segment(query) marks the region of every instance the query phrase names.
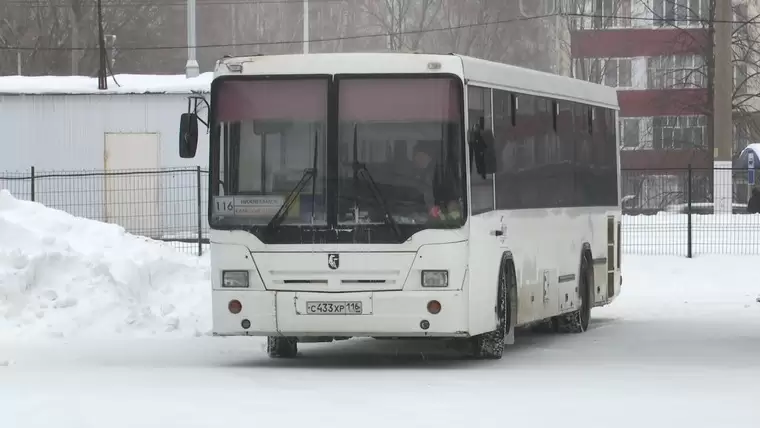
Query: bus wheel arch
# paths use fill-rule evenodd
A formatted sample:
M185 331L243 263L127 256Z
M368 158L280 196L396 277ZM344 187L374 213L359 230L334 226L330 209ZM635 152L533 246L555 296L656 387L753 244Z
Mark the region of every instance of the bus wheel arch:
M565 333L582 333L588 330L591 309L594 305L594 274L593 259L590 247L587 243L584 243L581 253L578 272L577 291L580 296L581 304L580 308L568 313L562 315L556 316L551 319L552 327L554 331Z
M474 356L481 359L501 359L505 346L514 344L514 331L517 320L517 292L516 273L511 255L509 252L503 254L498 273L495 311L498 319L496 330L470 338Z

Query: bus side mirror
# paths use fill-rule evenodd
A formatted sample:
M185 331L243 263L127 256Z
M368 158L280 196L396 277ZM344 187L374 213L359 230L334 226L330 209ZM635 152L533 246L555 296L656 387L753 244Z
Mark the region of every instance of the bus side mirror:
M492 130L474 130L470 134L469 143L472 157L478 174L485 178L488 174L492 174L496 172L496 160L494 144L495 140Z
M196 114L192 113L183 113L181 117L179 133L179 153L181 158L194 158L197 150L198 134L198 118Z

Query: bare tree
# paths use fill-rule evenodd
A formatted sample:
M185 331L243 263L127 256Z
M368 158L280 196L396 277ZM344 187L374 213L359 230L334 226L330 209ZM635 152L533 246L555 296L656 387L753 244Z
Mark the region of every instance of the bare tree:
M603 30L615 27L630 27L630 0L612 0L606 3L610 4L609 11L600 10L598 4L602 3L595 0L577 0L568 3L569 7L565 16L565 24L569 32L576 33L588 30ZM607 84L611 86L617 86L617 79L611 79L612 75L619 71L609 57L586 57L583 55L573 60L569 70L572 77L600 84ZM572 48L571 39L567 38L560 41L561 48L568 56L572 56ZM628 5L627 12L622 9L624 4Z
M708 151L714 146L713 139L714 46L713 41L715 22L715 0L706 0L687 2L680 0L662 0L658 3L662 9L654 10L646 3L647 10L664 26L679 30L679 39L675 42L681 44L688 43L696 47L693 63L681 63L689 57L683 55L650 59L650 63L671 62L649 70L648 81L663 89L688 89L705 91L705 98L693 97L680 100L671 97L662 101L679 103L678 107L686 111L696 111L705 117L706 125L704 141L683 141L682 147ZM760 73L756 66L760 51L760 33L756 27L760 20L760 15L749 15L746 3L733 5L734 27L732 34L732 63L734 74L732 101L735 128L741 137L757 139L760 135L760 119L758 113L760 102L757 84ZM744 147L735 145L736 155Z
M678 150L692 163L697 164L712 159L713 135L714 52L713 37L715 26L715 0L631 0L638 10L643 10L651 21L633 22L631 26L657 26L666 29L672 44L669 49L675 54L646 58L646 75L637 77L646 79L645 88L661 90L653 99L655 110L666 111L671 115L646 118L622 118L623 142L630 132L639 145L628 149L651 149L671 151ZM757 85L758 36L756 28L758 16L749 15L745 4L733 5L736 22L732 36L734 79L732 100L737 140L757 139L760 134L760 123L757 114L760 103ZM611 0L588 0L583 2L587 7L590 1L596 7L603 3L607 9L601 13L597 10L574 10L576 15L588 15L579 23L573 21L574 30L603 29L610 18L619 28L626 16L611 12L615 8ZM614 79L608 79L615 72L609 68L616 61L609 62L610 58L589 58L583 61L574 61L574 76L614 86ZM713 188L709 184L712 174L709 169L694 172L692 188L699 187L699 194L691 195L696 199L708 200ZM643 172L641 177L628 177L636 188L636 179L651 179L652 172ZM653 168L666 156L651 156ZM674 174L673 179L683 183L685 179ZM734 148L737 153L742 149L740 141Z
M374 21L372 25L376 33L387 34L387 49L391 51L415 51L420 49L422 40L426 31L434 27L444 0L360 0L356 2L363 12Z
M557 71L557 54L553 47L557 32L552 19L520 19L522 12L518 0L337 0L326 2L312 2L310 10L310 36L312 52L375 51L418 51L442 53L453 52L549 71ZM23 74L72 74L95 75L98 66L96 1L88 0L0 0L0 48L0 74L16 74L19 56ZM202 70L210 70L218 59L224 55L300 53L303 36L303 4L291 0L239 3L198 0L198 60ZM104 26L114 73L182 73L186 59L186 7L175 0L160 0L149 2L126 2L119 0L103 0Z
M455 1L443 1L431 27L437 30L426 33L417 47L423 51L441 53L456 53L551 72L557 72L557 53L553 47L557 29L554 27L557 20L552 17L544 17L538 12L521 10L519 1L479 0L459 0Z
M38 0L31 2L20 0L1 0L0 8L0 45L7 47L17 47L21 50L4 49L0 54L0 74L12 74L16 72L16 60L20 51L23 74L71 74L72 70L85 75L95 75L97 68L97 15L95 2L84 0ZM173 43L182 45L182 41L175 41L171 34L183 33L169 27L177 21L171 19L171 9L161 2L132 4L103 1L104 29L110 40L115 41L111 54L116 54L119 58L111 58L115 66L124 65L124 69L119 71L140 72L162 67L172 61L172 57L165 52L153 51L118 50L118 45L123 44L131 47Z

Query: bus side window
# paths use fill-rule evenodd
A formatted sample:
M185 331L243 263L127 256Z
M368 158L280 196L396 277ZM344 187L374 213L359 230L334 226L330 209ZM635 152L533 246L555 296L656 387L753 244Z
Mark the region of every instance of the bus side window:
M493 138L487 138L489 134L493 136L491 94L491 90L478 87L468 86L469 122L468 134L470 151L470 176L471 186L470 190L471 196L471 213L475 215L494 210L494 187L492 169L484 174L483 167L490 163L495 164L493 147L494 143ZM478 147L485 143L485 152L477 153ZM481 141L475 140L478 138L484 139ZM480 160L476 159L480 155Z

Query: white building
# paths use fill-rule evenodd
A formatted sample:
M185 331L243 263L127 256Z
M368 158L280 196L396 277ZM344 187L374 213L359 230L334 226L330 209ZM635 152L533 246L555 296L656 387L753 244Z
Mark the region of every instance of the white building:
M206 169L208 141L204 126L199 126L199 150L196 159L180 159L178 149L179 115L188 110L188 97L193 93L207 94L212 76L208 73L193 79L177 76L118 75L108 81L109 90L97 90L97 79L84 77L34 77L16 76L0 77L0 188L7 188L19 199L31 199L76 215L119 224L131 232L156 237L196 231L198 223L198 168ZM201 181L204 186L207 175L201 173Z

